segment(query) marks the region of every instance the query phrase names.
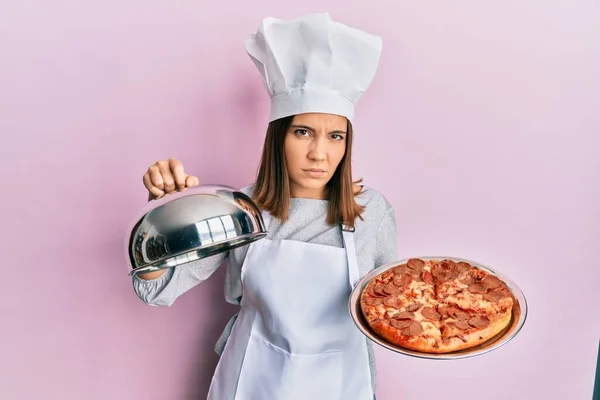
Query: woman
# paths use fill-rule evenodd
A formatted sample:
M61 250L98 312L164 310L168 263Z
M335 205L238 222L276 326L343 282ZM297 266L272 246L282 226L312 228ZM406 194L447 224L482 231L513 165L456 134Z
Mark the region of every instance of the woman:
M396 228L393 209L383 196L372 188L354 185L351 172L352 124L356 102L370 84L377 68L381 46L379 38L331 21L328 14L316 14L290 21L267 18L246 44L247 51L261 73L271 99L271 114L257 180L241 190L251 196L262 211L269 232L266 238L246 246L186 265L134 277L134 290L145 303L157 306L170 306L178 297L206 279L227 259L226 301L241 306L240 312L228 323L216 347L220 357L207 398L218 400L373 399L375 390L375 368L371 344L354 326L347 308L348 297L357 280L376 267L396 259ZM143 179L151 200L199 184L198 178L186 174L182 165L174 158L150 166Z

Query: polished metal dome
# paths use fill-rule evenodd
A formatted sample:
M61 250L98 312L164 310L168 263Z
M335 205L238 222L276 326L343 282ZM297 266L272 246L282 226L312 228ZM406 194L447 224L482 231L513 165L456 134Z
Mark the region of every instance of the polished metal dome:
M131 266L130 275L149 272L184 264L254 242L266 236L267 232L260 210L250 198L240 191L227 186L201 185L150 202L132 229L128 241L128 255Z

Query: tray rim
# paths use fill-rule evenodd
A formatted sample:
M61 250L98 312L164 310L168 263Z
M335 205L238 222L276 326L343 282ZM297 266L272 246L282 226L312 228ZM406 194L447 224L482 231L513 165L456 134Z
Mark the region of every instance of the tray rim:
M372 342L390 351L412 357L424 359L451 360L469 358L485 354L495 350L505 345L520 333L528 317L528 306L526 297L518 285L507 275L483 263L466 258L454 256L412 256L387 263L374 269L361 278L353 288L348 301L348 305L351 317L355 325L364 336ZM514 303L511 324L501 335L471 349L466 349L451 353L437 354L420 352L401 348L390 343L379 337L363 322L364 318L360 309L360 296L365 288L372 279L387 270L407 262L411 259L434 260L451 260L457 262L463 261L494 275L505 282L513 296ZM515 322L515 313L518 315ZM488 343L483 347L478 347Z

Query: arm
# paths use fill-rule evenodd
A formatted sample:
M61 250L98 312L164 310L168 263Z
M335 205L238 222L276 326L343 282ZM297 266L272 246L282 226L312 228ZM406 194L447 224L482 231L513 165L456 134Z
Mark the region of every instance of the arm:
M397 229L395 217L395 213L392 207L388 205L388 207L379 225L376 238L375 263L374 267L376 268L383 265L397 260L398 255L397 246L398 246L397 239Z
M141 274L133 277L134 290L138 297L147 304L155 306L169 306L181 295L208 278L223 262L228 255L223 253L168 269ZM143 182L148 192L148 202L174 192L199 185L199 181L197 177L186 174L180 161L172 157L166 160L159 161L149 167L143 177Z
M171 268L146 274L142 277L138 276L133 276L133 285L136 295L145 303L152 306L171 306L177 298L191 289L200 283L208 279L225 260L228 253L221 253L209 257ZM157 276L151 277L147 277L153 273Z

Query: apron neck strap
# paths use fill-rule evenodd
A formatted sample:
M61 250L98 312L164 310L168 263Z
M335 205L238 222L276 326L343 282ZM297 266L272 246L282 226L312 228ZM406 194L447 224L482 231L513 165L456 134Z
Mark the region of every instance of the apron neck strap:
M268 230L271 220L271 216L269 212L264 210L261 213L264 225L265 225L265 230L269 231Z
M346 250L346 255L348 263L349 281L351 289L354 289L359 280L360 276L359 272L357 255L356 254L354 236L355 228L346 226L347 225L341 225L342 234L343 238L344 246Z

